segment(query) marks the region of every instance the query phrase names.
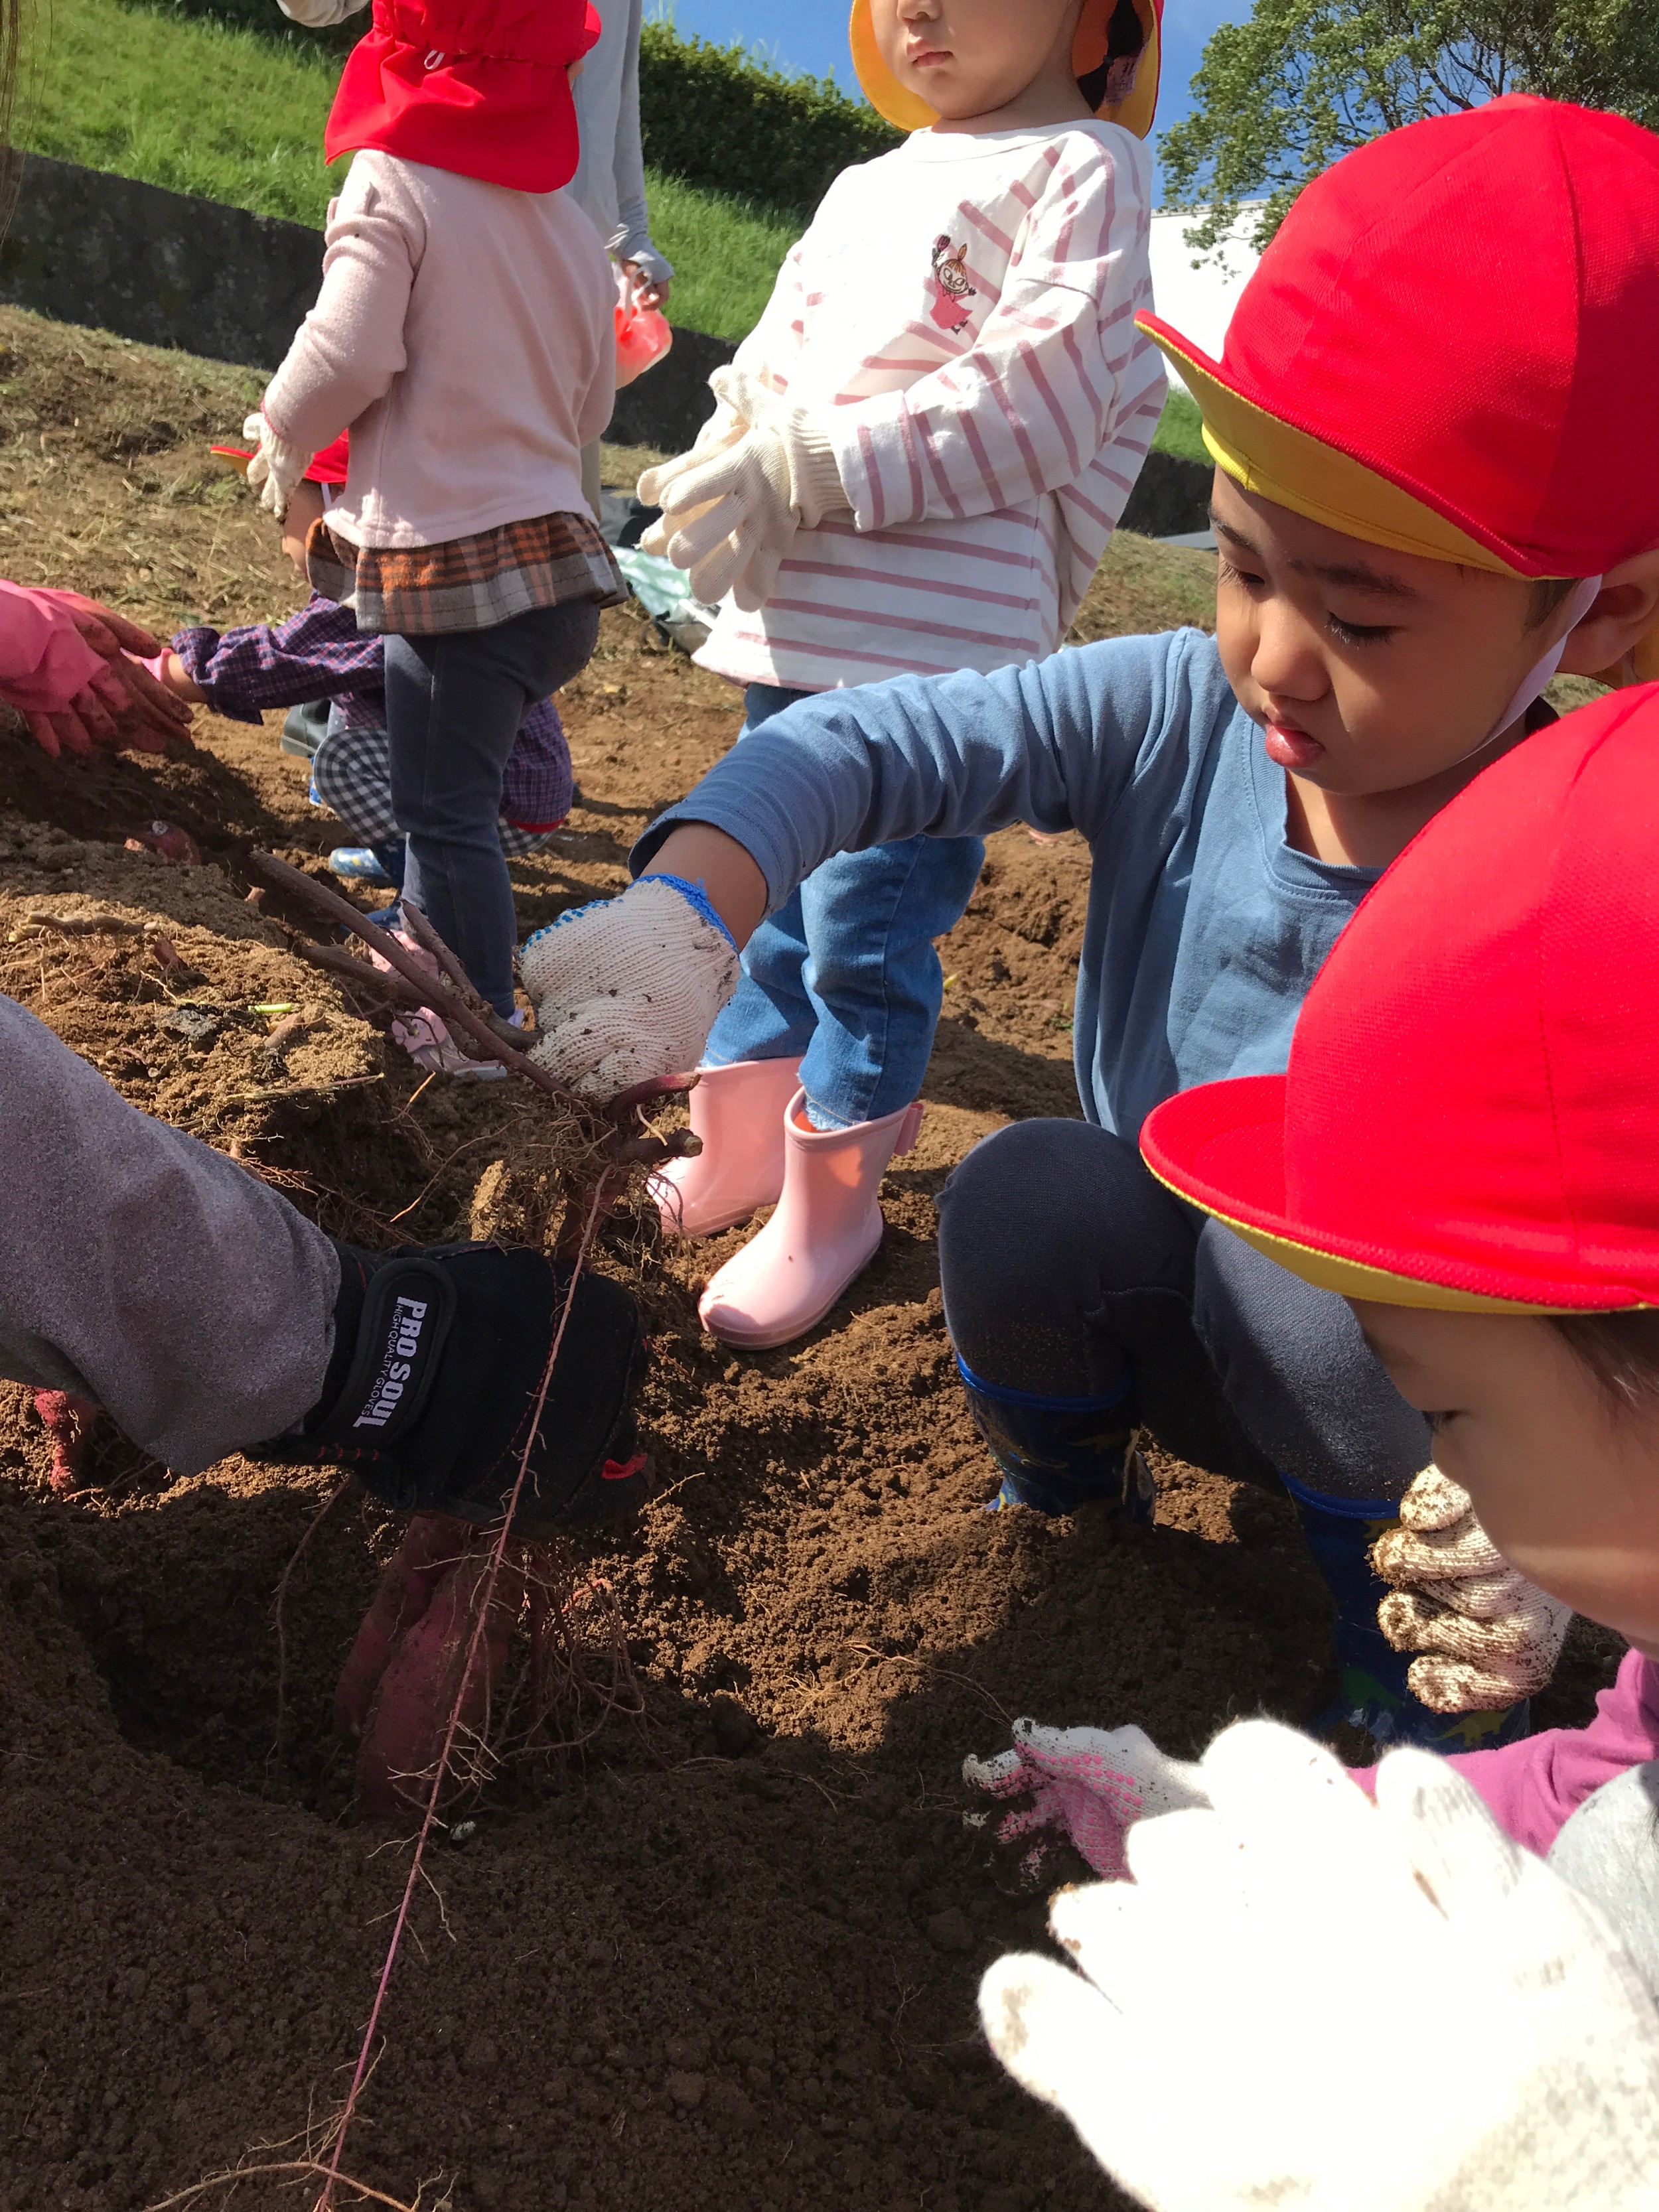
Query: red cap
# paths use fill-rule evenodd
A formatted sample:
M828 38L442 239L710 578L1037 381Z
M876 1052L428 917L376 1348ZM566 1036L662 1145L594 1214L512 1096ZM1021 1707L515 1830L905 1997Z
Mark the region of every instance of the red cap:
M1249 489L1337 529L1383 546L1524 577L1590 577L1659 544L1659 414L1652 398L1659 325L1659 137L1620 117L1519 94L1390 132L1342 158L1301 192L1238 301L1218 362L1150 313L1137 316L1194 393L1214 459ZM1659 677L1659 658L1629 672Z
M349 462L349 430L342 433L332 442L314 454L305 473L304 480L322 485L343 486L348 479Z
M408 160L514 189L539 194L562 187L574 175L579 153L578 130L566 69L588 52L599 36L599 18L586 0L374 0L373 29L349 54L325 129L325 152L330 162L348 151L373 147Z
M1387 1304L1504 1312L1565 1312L1659 1306L1659 684L1609 695L1540 732L1483 773L1429 823L1368 896L1316 977L1298 1017L1286 1075L1244 1078L1194 1088L1160 1104L1142 1127L1141 1150L1156 1176L1296 1273L1324 1287Z

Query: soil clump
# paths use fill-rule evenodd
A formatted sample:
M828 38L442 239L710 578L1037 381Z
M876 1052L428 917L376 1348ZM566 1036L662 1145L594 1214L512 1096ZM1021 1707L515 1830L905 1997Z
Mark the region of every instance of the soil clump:
M568 1755L502 1773L464 1845L445 1845L400 1966L347 2170L406 2203L624 2212L1036 2212L1120 2202L1064 2124L1008 2084L983 2051L973 2009L978 1973L1000 1950L1042 1941L1042 1901L1006 1893L963 1821L962 1754L1001 1747L1010 1717L1143 1726L1172 1753L1192 1754L1234 1714L1308 1719L1331 1693L1324 1596L1285 1502L1164 1461L1156 1528L984 1513L990 1470L957 1387L938 1287L932 1199L968 1146L1014 1116L1077 1114L1069 1029L1088 858L1075 836L1039 847L1019 828L993 839L983 884L944 952L949 983L921 1145L887 1179L883 1250L823 1328L783 1352L738 1359L700 1334L696 1291L741 1236L663 1249L649 1209L609 1224L598 1263L637 1289L656 1342L644 1408L661 1488L635 1529L576 1553L587 1602L620 1613L642 1712L573 1711ZM347 1496L319 1522L287 1589L279 1645L272 1597L334 1479L232 1461L181 1480L100 1425L81 1494L48 1491L49 1444L23 1389L0 1385L0 2185L6 2212L135 2212L210 2173L314 2141L349 2080L406 1865L403 1851L345 1824L350 1758L328 1726L334 1678L398 1530L377 1507ZM337 834L276 734L202 716L193 756L58 764L0 730L0 983L137 1103L235 1156L335 1234L371 1244L542 1233L551 1202L532 1098L516 1086L429 1083L247 897L254 845L316 871ZM250 501L222 495L202 448L240 422L237 375L7 312L0 565L21 580L80 584L154 623L264 618L295 603L295 582ZM607 615L594 663L562 697L583 798L551 849L513 865L522 927L621 887L632 837L733 740L737 702L623 610ZM1126 544L1123 628L1186 616L1202 555L1158 600L1157 563ZM1541 1718L1580 1718L1608 1670L1612 1640L1580 1629ZM174 864L125 841L158 818L190 830L201 861ZM234 2193L249 2212L310 2201L290 2183L249 2178ZM64 934L35 916L126 920L136 933ZM1115 627L1109 562L1086 611L1091 635Z

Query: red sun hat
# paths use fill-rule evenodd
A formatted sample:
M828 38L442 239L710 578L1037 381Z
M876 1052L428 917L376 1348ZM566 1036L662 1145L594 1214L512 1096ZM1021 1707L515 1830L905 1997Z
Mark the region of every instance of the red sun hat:
M1143 1124L1140 1147L1153 1174L1295 1273L1322 1287L1385 1304L1506 1313L1575 1312L1659 1306L1659 684L1607 696L1539 733L1486 770L1436 816L1378 882L1339 939L1303 1003L1285 1073L1203 1085L1164 1102Z
M1239 299L1218 362L1148 313L1136 321L1164 349L1199 404L1212 457L1249 490L1375 544L1522 577L1591 577L1659 544L1659 412L1652 395L1659 344L1659 137L1618 116L1519 94L1389 133L1340 160L1301 192ZM1627 679L1659 675L1658 654L1623 672Z
M578 127L566 69L589 52L599 35L600 20L587 0L374 0L372 29L347 58L325 130L325 154L330 162L348 151L374 148L404 159L520 191L541 194L563 187L575 173L579 154Z
M337 487L343 485L348 479L349 465L349 433L348 429L313 455L305 472L304 480L323 486Z

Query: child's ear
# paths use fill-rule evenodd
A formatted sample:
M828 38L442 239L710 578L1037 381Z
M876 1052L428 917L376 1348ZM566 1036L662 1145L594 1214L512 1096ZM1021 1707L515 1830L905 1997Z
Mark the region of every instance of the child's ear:
M1645 640L1659 629L1659 548L1617 565L1605 574L1601 589L1589 612L1569 635L1560 664L1563 672L1595 677L1614 669Z

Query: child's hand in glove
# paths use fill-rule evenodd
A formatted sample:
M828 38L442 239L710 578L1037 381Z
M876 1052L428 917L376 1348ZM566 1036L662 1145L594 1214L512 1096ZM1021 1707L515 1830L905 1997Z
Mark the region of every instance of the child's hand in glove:
M1137 1825L1127 1840L1132 1882L1073 1887L1055 1898L1050 1925L1074 1965L1033 1955L1005 1957L981 1983L980 2014L993 2049L1018 2081L1069 2117L1091 2153L1123 2187L1155 2212L1225 2212L1271 2204L1328 2212L1547 2212L1568 2204L1636 2212L1659 2191L1659 2024L1634 1968L1595 1907L1500 1832L1469 1784L1442 1760L1412 1748L1388 1754L1378 1771L1374 1808L1322 1747L1274 1723L1250 1721L1224 1731L1195 1771L1211 1805ZM1382 2124L1364 2125L1358 2083L1390 2083Z
M1016 1802L994 1821L997 1842L1008 1846L1028 1836L1036 1838L1024 1856L1023 1869L1031 1879L1041 1874L1045 1838L1061 1832L1097 1872L1112 1880L1124 1875L1127 1833L1133 1822L1176 1809L1207 1804L1196 1765L1170 1759L1136 1726L1108 1732L1085 1728L1056 1730L1023 1718L1013 1723L1013 1749L986 1760L969 1756L963 1766L964 1780L1001 1802ZM969 1824L980 1827L994 1817L989 1812L967 1814Z
M520 956L520 975L544 1035L529 1055L571 1090L607 1097L647 1079L696 1066L714 1019L736 988L740 972L735 943L700 885L659 873L642 877L617 897L571 910L528 939Z
M309 452L278 436L262 413L253 413L244 420L243 436L257 441L257 447L246 468L246 481L259 495L259 504L280 521L284 518L293 490L302 479L312 457Z
M1392 1586L1378 1607L1378 1622L1394 1650L1422 1653L1407 1671L1411 1692L1432 1711L1446 1713L1502 1709L1544 1687L1553 1674L1571 1616L1571 1608L1547 1595L1509 1564L1481 1528L1466 1491L1432 1465L1415 1477L1401 1504L1401 1527L1388 1531L1372 1549L1372 1564L1379 1577Z
M642 550L665 556L689 573L696 597L713 605L731 591L739 608L753 612L771 596L799 526L815 527L829 513L848 507L829 439L812 420L739 368L716 370L710 386L731 412L737 438L712 449L697 448L641 477L640 497L663 508L662 520L641 540Z

